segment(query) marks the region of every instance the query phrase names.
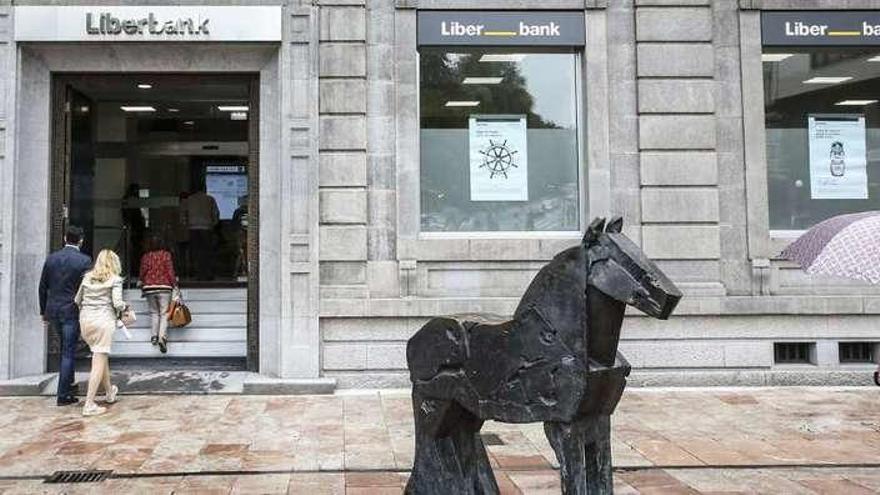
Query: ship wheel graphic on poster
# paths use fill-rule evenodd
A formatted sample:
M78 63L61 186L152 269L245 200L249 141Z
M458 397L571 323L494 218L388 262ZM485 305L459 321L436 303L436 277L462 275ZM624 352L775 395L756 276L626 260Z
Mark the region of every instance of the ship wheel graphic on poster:
M494 178L497 176L503 176L506 180L508 177L508 170L519 167L514 162L514 155L519 152L511 149L508 145L505 139L502 144L489 139L489 145L479 151L483 158L483 162L479 167L488 169L490 173L490 179Z

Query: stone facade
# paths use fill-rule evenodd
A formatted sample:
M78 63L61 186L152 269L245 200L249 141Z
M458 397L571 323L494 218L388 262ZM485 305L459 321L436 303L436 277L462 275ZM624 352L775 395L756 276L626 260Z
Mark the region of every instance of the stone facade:
M505 9L584 10L588 40L583 48L584 157L583 218L622 214L626 231L683 289L686 295L674 320L662 323L633 314L624 325L621 348L634 364L633 381L648 384L706 384L837 383L862 380L869 365L841 365L837 357L837 341L878 341L875 330L880 312L880 291L868 286L806 277L793 265L773 258L783 244L768 232L759 26L761 9L880 9L880 1L708 0L316 0L279 2L284 4L284 32L281 44L261 47L262 64L247 63L250 47L235 48L241 57L213 60L234 47L176 44L174 50L201 50L204 70L259 70L263 104L273 105L261 125L261 171L260 372L268 377L288 380L326 378L343 387L407 386L405 344L410 335L432 315L477 311L510 314L534 273L556 252L579 239L555 235L425 237L419 230L419 139L416 22L419 9ZM36 353L21 358L23 351L44 346L35 316L35 276L47 247L44 227L33 233L24 226L44 223L48 215L47 174L23 169L25 150L49 149L45 134L26 134L21 129L47 129L47 115L22 106L37 89L21 83L64 67L63 52L93 70L119 70L97 61L110 46L41 48L33 54L43 66L28 62L31 47L15 44L10 23L13 7L0 7L0 57L6 77L0 80L0 337L0 379L39 373L45 365ZM815 365L797 368L774 364L773 343L815 342ZM181 70L169 56L131 52L141 58L130 70ZM26 4L62 4L32 0Z

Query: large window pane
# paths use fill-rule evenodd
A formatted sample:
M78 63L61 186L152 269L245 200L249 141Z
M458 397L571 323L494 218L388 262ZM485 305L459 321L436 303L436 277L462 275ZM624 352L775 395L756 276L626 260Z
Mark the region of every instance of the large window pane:
M877 102L880 96L880 51L855 48L792 48L765 50L763 57L770 224L771 230L804 230L825 219L840 214L880 209L880 109Z
M424 48L420 51L421 169L421 224L424 231L579 231L578 142L577 56L573 53L514 53L483 49Z

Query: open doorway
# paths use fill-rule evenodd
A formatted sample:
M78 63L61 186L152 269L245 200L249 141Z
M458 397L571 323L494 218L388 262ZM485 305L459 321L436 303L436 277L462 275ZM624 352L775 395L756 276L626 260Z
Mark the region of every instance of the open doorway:
M213 359L222 369L245 368L257 371L257 211L258 199L257 76L244 74L63 74L53 78L53 115L55 126L53 145L53 245L58 245L65 225L74 224L85 230L84 252L93 257L103 248L113 249L122 259L130 303L142 302L138 288L140 260L146 240L158 238L173 254L175 267L184 295L194 314L193 326L169 332L169 354L160 354L151 344L145 306L132 340L114 343L114 355L149 368L153 359L164 359L161 366L210 367Z

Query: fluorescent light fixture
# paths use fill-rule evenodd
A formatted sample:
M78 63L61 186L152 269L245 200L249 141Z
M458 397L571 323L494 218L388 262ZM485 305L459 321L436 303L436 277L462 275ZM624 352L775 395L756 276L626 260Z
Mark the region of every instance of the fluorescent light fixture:
M121 109L126 112L154 112L157 110L151 106L120 106Z
M478 101L447 101L445 105L447 107L476 107L481 103Z
M231 112L230 115L230 119L234 121L242 121L247 120L247 112Z
M839 77L833 76L819 76L803 81L804 84L836 84L844 82L852 79L852 77L844 76Z
M235 105L223 106L222 105L217 107L219 111L228 112L245 112L249 111L249 106L240 106L242 105L236 106Z
M874 99L872 100L845 100L835 103L835 105L840 106L863 106L872 104L877 103L878 100Z
M145 83L141 83L136 86L140 89L151 89L153 86L150 84Z
M189 126L191 126L195 124L195 122L190 120L191 121L184 121L183 124Z
M499 84L503 81L503 77L466 77L463 82L463 84L468 85L492 85Z
M877 55L866 60L869 62L880 62L880 55Z
M175 108L168 108L167 111L171 113L178 113L179 111L179 109Z
M793 56L795 54L787 53L763 53L762 56L762 62L780 62L784 60Z
M479 60L481 62L521 62L525 58L527 54L519 54L513 53L511 54L483 54Z

